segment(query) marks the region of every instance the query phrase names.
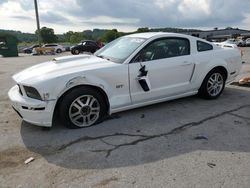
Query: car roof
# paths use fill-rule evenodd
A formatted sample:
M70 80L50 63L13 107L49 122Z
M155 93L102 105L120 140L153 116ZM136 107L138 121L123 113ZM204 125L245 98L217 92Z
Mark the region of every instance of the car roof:
M211 42L208 41L204 39L196 37L190 35L177 33L163 32L148 32L144 33L139 33L123 36L126 37L143 38L145 39L161 37L175 37L186 38L194 40L197 40L208 43L214 46L215 47L216 45Z
M46 44L43 45L60 45L58 44L53 43L50 43Z
M189 36L190 38L190 35L186 35L177 33L161 32L147 32L145 33L138 33L125 36L128 37L143 38L144 38L148 39L154 37L160 36L173 37L185 37Z
M95 41L93 40L83 40L80 42L94 42L95 44Z

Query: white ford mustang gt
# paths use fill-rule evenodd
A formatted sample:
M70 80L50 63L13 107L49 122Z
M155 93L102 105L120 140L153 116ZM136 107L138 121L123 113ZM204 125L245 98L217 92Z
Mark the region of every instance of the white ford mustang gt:
M36 125L48 127L52 126L52 122L54 114L58 114L60 119L68 128L78 128L91 126L103 120L106 115L151 104L187 96L198 94L203 97L209 99L214 99L220 96L223 91L225 84L231 82L239 74L242 62L240 52L237 48L224 48L220 47L201 39L186 35L170 33L142 33L122 37L115 40L98 51L93 55L70 56L52 59L52 61L40 64L29 68L13 76L17 85L10 89L8 94L13 107L18 114L26 121Z

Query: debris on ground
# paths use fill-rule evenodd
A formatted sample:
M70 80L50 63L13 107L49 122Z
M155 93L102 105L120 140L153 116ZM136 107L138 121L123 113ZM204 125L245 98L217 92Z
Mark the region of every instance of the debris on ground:
M145 114L142 114L141 117L141 119L145 118Z
M27 164L28 164L35 160L35 158L31 157L27 159L26 159L24 163Z
M199 135L193 138L196 140L208 140L208 137L203 135Z
M210 168L214 168L216 165L217 164L211 163L207 163L207 164Z
M250 87L250 77L245 77L247 78L244 78L239 81L239 85L249 85Z
M241 124L242 124L242 122L237 120L234 120L234 124L238 124L236 125Z

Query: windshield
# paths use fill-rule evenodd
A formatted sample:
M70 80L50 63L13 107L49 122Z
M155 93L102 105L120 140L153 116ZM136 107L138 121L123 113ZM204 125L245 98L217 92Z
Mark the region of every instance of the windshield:
M108 44L95 53L96 56L103 58L108 59L116 63L123 63L139 46L146 40L143 38L139 38L125 37L121 37Z

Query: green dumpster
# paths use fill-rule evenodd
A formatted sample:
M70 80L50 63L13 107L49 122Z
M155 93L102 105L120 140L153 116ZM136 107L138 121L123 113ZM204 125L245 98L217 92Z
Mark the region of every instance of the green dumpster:
M5 33L0 33L0 55L2 55L4 57L17 57L18 55L17 44L17 40L15 36Z

